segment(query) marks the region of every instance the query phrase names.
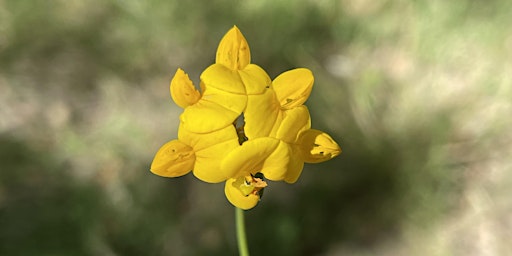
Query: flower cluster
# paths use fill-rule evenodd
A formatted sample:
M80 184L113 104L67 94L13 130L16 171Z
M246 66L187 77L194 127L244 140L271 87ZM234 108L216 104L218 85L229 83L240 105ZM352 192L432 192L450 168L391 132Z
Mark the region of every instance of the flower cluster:
M328 160L338 155L342 151L335 141L327 134L311 128L310 114L303 104L310 95L314 80L312 73L307 69L299 68L284 72L272 81L262 68L250 62L250 51L246 40L235 25L222 39L217 50L215 63L204 70L200 77L200 92L182 69L178 69L170 85L171 96L175 103L184 109L180 117L180 123L177 140L173 140L165 144L158 150L151 166L151 173L166 177L176 177L184 175L191 171L200 180L211 183L225 182L225 193L228 200L237 207L243 209L253 208L260 200L263 190L267 185L265 179L290 183L296 182L302 171L304 163L315 163Z

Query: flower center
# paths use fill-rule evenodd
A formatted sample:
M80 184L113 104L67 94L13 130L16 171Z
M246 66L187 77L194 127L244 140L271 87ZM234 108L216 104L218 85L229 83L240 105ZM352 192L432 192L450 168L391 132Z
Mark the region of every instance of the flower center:
M251 194L257 195L261 198L262 197L264 188L267 187L268 184L264 181L264 177L262 173L258 173L254 175L251 174L246 176L242 176L238 178L237 179L233 184L235 187L239 189L241 193L245 196L249 196Z

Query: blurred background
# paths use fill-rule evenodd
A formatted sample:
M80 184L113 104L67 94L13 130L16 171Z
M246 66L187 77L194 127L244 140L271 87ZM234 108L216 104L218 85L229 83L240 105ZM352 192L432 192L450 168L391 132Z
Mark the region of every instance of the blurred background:
M191 175L170 180L149 173L150 162L160 145L176 137L181 109L171 101L168 85L177 67L182 67L197 85L201 71L214 62L216 47L223 35L236 23L251 45L252 62L264 68L273 79L283 71L302 66L313 70L316 84L308 101L314 128L328 132L340 145L344 153L329 162L307 166L297 184L271 182L260 205L246 213L249 244L252 255L512 255L512 214L512 160L512 1L440 0L392 1L381 0L249 1L78 0L32 1L0 0L0 255L237 255L233 208L224 197L223 184L205 184Z

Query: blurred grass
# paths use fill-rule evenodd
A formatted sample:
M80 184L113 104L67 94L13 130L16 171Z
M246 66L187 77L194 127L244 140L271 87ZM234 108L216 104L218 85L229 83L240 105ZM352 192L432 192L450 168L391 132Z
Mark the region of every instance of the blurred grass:
M166 1L25 1L3 0L0 6L0 255L235 255L236 251L232 208L224 198L222 185L203 184L191 176L171 180L153 176L148 170L151 159L160 145L176 136L179 108L169 101L168 83L177 66L185 69L196 82L201 71L213 62L217 44L224 33L236 23L250 43L254 63L266 69L271 77L293 67L309 67L315 75L315 87L308 103L314 127L328 132L342 146L343 152L338 158L322 164L307 165L300 180L294 185L272 183L259 206L246 214L249 244L254 255L272 254L281 255L506 255L512 252L507 240L512 231L510 192L512 166L508 158L512 152L511 121L508 117L512 111L512 31L511 4L507 1L354 1L229 1L225 0L190 2Z

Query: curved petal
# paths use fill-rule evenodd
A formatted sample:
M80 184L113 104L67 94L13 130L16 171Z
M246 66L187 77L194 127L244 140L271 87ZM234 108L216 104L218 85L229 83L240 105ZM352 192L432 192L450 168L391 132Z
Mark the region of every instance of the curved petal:
M221 163L226 155L231 151L237 147L239 147L237 139L236 141L231 140L220 143L214 145L198 151L195 153L196 158L195 167L194 165L193 173L197 178L205 182L212 183L216 183L224 181L230 177L223 172L221 168Z
M196 153L195 154L196 160L194 168L194 175L200 180L211 183L216 183L226 180L228 176L223 173L220 168L220 164L224 157L232 150L239 147L238 138L234 125L229 125L224 128L213 132L201 134L190 132L181 122L178 132L178 138L192 147Z
M274 91L271 89L267 89L265 93L260 95L249 95L247 105L244 114L245 122L245 126L244 128L246 136L251 139L262 137L273 136L277 129L283 117L283 113L280 109L279 103L275 97Z
M300 133L311 128L311 121L309 112L306 106L300 106L295 108L284 111L284 117L277 131L276 138L280 139L288 143L295 143L298 139Z
M221 164L221 168L228 177L236 177L249 174L250 173L254 174L261 171L267 159L274 151L278 146L280 141L276 139L267 137L263 137L247 141L239 147L233 150L228 154L225 157Z
M247 96L243 95L230 93L211 87L207 87L204 91L203 95L201 99L202 100L210 102L215 103L233 112L240 113L245 109L247 102Z
M310 70L303 68L298 68L283 73L273 80L272 84L277 96L281 106L286 109L290 109L302 105L306 101L310 94L313 86L314 78Z
M231 125L242 112L245 107L247 100L247 96L223 93L214 94L219 91L215 89L206 89L206 90L202 98L195 104L186 108L180 117L180 119L186 129L195 133L207 133L215 131Z
M234 70L238 69L242 69L250 63L250 50L248 44L246 40L238 28L235 26L227 32L221 40L219 44L216 56L216 63L222 64L229 68Z
M299 148L298 148L294 145L293 144L290 148L290 160L284 181L288 183L294 183L297 181L301 174L304 166L304 162L301 157L301 153Z
M191 171L193 169L195 160L195 155L192 148L184 143L177 140L172 140L162 146L157 152L153 160L150 168L151 172L157 175L165 177L176 177L184 175Z
M187 106L195 104L201 97L200 93L195 88L192 82L187 75L182 69L178 69L175 74L170 84L170 93L173 100L177 105L185 109Z
M305 162L310 163L317 163L329 160L335 157L341 153L341 149L335 141L327 134L321 131L313 129L310 129L300 134L299 143L298 145L302 153L302 157Z
M260 172L263 173L265 178L269 180L276 181L280 181L284 179L288 171L288 167L290 166L290 146L286 143L280 141L276 149L262 162L262 166L260 168Z
M219 64L213 64L203 71L203 72L200 76L201 81L203 81L205 88L213 87L222 91L228 92L236 94L246 94L245 87L243 83L237 70L232 70L223 65Z
M213 132L200 134L201 133L195 133L190 131L181 123L178 130L178 139L183 142L190 146L197 152L214 145L228 141L231 141L230 149L234 147L239 146L238 141L238 137L234 125L229 125L224 128L217 130Z
M231 178L226 181L225 186L225 193L226 197L230 203L237 207L241 209L246 210L250 209L256 206L260 199L259 195L251 194L246 196L241 192L239 188L240 184L239 183L239 179Z
M246 93L249 95L254 94L260 94L264 93L266 88L269 88L271 84L271 80L267 73L260 67L254 64L249 64L247 67L239 71L240 77L244 84L246 89Z

